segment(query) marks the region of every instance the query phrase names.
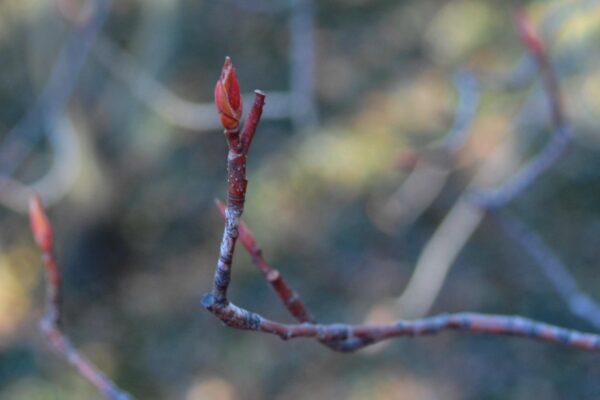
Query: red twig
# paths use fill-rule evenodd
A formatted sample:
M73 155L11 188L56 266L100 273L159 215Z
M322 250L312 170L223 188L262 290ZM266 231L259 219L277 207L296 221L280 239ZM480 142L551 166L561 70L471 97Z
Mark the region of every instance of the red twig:
M266 280L271 286L286 308L295 319L300 322L313 322L315 321L300 297L287 283L279 271L270 266L263 256L262 250L257 244L253 234L242 219L237 230L239 234L238 238L241 243L246 249L252 258L252 261L263 274ZM225 218L225 212L226 208L224 204L216 199L216 204L223 218Z
M299 322L317 323L298 293L294 290L289 285L278 270L271 267L269 263L264 259L262 250L257 244L253 234L242 219L237 230L239 234L238 239L251 256L254 264L263 274L266 280L272 288L290 314ZM352 351L369 344L366 341L357 339L347 340L326 340L318 339L322 344L336 351ZM225 218L225 207L223 203L216 199L216 204L223 218Z
M406 336L417 336L437 333L446 330L525 337L590 351L600 351L600 335L579 332L518 316L492 315L473 313L444 314L432 317L411 321L399 321L391 324L375 325L321 324L307 322L296 324L285 324L269 320L257 314L235 305L227 299L227 291L231 278L231 267L236 241L239 237L242 244L246 245L264 275L268 275L275 271L262 259L262 254L249 230L240 220L243 209L246 186L246 177L245 164L248 148L243 146L244 152L237 151L234 144L243 142L229 136L225 125L227 139L230 147L228 159L228 184L229 190L228 205L225 211L225 229L215 276L213 292L203 296L202 305L226 325L238 329L257 331L276 335L283 339L302 337L316 338L320 341L340 345L342 350L354 350L388 338ZM286 305L287 294L282 287L291 292L289 286L283 282L284 286L273 287ZM262 109L264 95L253 105ZM259 118L249 122L253 127L253 134L258 122ZM217 95L217 105L220 113L219 97ZM295 311L288 306L288 310L294 315ZM280 283L284 281L277 272Z
M69 339L62 331L61 290L61 277L54 253L52 228L43 208L41 201L35 194L30 201L30 222L35 241L42 252L43 260L47 275L47 283L46 290L47 294L45 315L40 322L40 328L52 348L76 369L81 375L95 386L108 400L126 400L133 399L130 395L120 389L95 366L86 358L78 352Z
M226 211L226 223L220 248L220 253L215 274L212 294L219 304L227 304L227 291L231 277L231 268L234 250L238 235L239 220L243 211L247 183L246 176L246 163L248 150L261 117L264 104L265 94L257 90L251 112L241 132L239 128L242 106L239 84L231 60L227 57L220 76L215 88L215 98L217 109L220 114L225 135L229 148L227 169L228 173L228 199Z

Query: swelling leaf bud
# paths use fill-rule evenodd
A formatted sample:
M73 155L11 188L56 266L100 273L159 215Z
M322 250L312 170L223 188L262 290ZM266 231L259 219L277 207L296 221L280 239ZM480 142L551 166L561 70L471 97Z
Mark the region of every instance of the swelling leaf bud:
M214 93L216 106L220 116L220 120L223 127L228 130L233 130L238 128L242 114L242 99L241 99L239 83L236 75L235 70L230 58L226 57L220 76L216 84Z

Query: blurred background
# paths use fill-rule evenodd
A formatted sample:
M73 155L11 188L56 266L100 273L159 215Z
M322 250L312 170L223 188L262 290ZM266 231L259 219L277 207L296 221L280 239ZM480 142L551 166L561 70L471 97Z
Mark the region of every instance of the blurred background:
M370 0L87 0L1 0L0 13L0 399L101 399L97 391L47 348L36 325L44 310L44 276L25 213L30 190L36 190L48 205L64 279L65 330L81 350L122 387L140 399L592 399L600 396L598 355L525 340L444 333L436 337L394 340L350 355L333 353L311 340L283 342L275 337L225 328L200 306L200 296L211 288L223 224L212 200L225 196L226 145L211 98L225 55L232 56L244 94L258 88L267 92L267 107L248 160L249 189L245 217L268 259L300 293L317 318L324 322L386 322L443 312L473 311L522 315L586 331L600 328L590 308L583 312L568 301L575 281L579 289L600 297L600 67L600 2L596 1ZM498 185L545 146L552 134L548 102L535 65L521 44L513 24L513 12L523 6L547 47L563 88L565 106L574 131L568 154L505 208L519 224L525 224L572 276L561 274L555 280L527 252L532 248L468 205L467 193ZM274 319L292 322L241 246L235 256L231 300Z

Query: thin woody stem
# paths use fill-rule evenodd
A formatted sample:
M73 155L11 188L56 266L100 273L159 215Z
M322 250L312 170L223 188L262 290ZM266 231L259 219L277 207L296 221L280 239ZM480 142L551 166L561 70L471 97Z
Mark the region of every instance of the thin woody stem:
M228 199L226 211L226 222L223 234L217 266L215 273L212 294L219 303L227 304L227 291L231 278L231 270L234 251L239 232L240 218L243 212L247 184L246 175L246 166L247 154L253 137L261 117L265 99L265 94L256 90L253 106L240 134L231 136L231 131L225 131L229 148L227 169L228 173Z
M518 316L499 315L463 312L464 313L444 314L410 321L402 320L390 324L370 325L324 324L303 323L299 324L285 324L269 320L257 314L229 303L225 306L216 303L213 296L208 295L203 298L203 305L227 326L238 329L256 331L275 335L285 340L302 337L313 338L324 341L354 340L363 343L360 347L394 337L411 337L438 334L443 331L452 330L469 333L514 336L563 345L569 347L589 351L600 351L600 335L592 333L585 333Z
M225 229L215 276L213 292L203 295L202 305L226 325L232 328L262 332L276 335L283 339L306 337L314 338L336 350L352 351L391 337L414 336L436 334L442 331L451 330L473 333L516 336L565 345L569 347L590 351L600 351L600 335L572 330L519 316L513 316L471 313L445 314L411 321L403 320L391 324L371 325L325 324L313 323L304 305L276 270L272 269L265 260L250 231L241 221L247 184L245 164L249 145L259 122L265 95L257 91L253 108L257 108L257 117L248 121L251 131L242 134L242 143L248 143L239 149L233 148L229 139L228 174L228 207L224 210L225 222ZM284 303L292 315L303 322L299 324L286 324L266 319L260 315L235 305L227 299L227 291L231 278L231 265L236 242L238 238L251 254L253 259ZM290 298L295 298L294 308Z
M43 263L47 274L46 293L46 312L40 323L40 329L54 351L61 356L78 371L80 375L90 382L109 400L129 400L133 398L122 390L76 349L62 329L62 313L61 302L62 292L61 277L54 253L53 245L51 236L51 228L42 208L39 198L34 197L31 203L35 205L30 213L36 217L32 218L39 224L32 224L36 240L42 251ZM39 232L45 231L50 233L44 240L38 238Z
M300 297L287 283L279 271L271 267L269 263L264 258L262 250L257 244L253 234L244 221L241 219L238 227L238 239L251 256L253 262L263 275L291 315L299 322L316 322ZM221 202L216 199L216 204L223 218L226 219L226 206Z
M588 335L599 336L593 334L581 333L520 317L466 313L449 314L412 321L400 321L392 325L372 326L364 325L355 327L348 325L343 325L346 330L358 329L367 332L363 335L349 334L347 338L330 337L329 333L322 335L308 335L292 333L284 333L285 337L313 336L321 342L334 350L353 351L384 339L396 336L411 336L410 330L424 330L414 335L421 335L435 333L447 329L469 331L473 333L494 333L503 335L526 336L555 343L561 341L566 332L572 332L572 343L560 343L589 350L598 349L597 343L593 349L589 346L589 338L582 341L588 343L587 347L579 345L576 339ZM251 256L255 264L264 275L291 314L300 322L304 322L316 326L320 329L340 329L340 324L320 325L312 318L298 294L292 290L277 270L272 268L262 255L262 251L258 245L251 231L244 222L240 220L239 231L239 240ZM265 332L279 334L286 332L306 332L298 327L294 328L267 320L259 316L264 326L257 330ZM582 296L573 283L573 290L569 290L565 299L571 305L577 299L581 303ZM237 317L252 318L242 311L232 313ZM431 331L434 325L440 324L440 319L447 326L440 326L437 331ZM379 338L382 329L392 332L387 336ZM224 213L224 207L221 202L216 202L219 209ZM401 330L396 331L388 327L393 326L401 326ZM289 293L293 294L294 302L289 302ZM455 322L460 320L464 326L459 327ZM269 327L276 327L274 332L268 332ZM498 326L498 332L492 330L491 326ZM501 214L493 213L494 217L500 219ZM590 318L585 314L578 313L583 318ZM277 285L270 277L277 277ZM532 246L533 252L540 246ZM539 333L529 335L527 331ZM549 278L554 283L558 279ZM596 320L589 320L595 325ZM564 267L557 272L564 271ZM560 288L556 289L562 294ZM547 276L551 272L546 271ZM252 325L249 323L240 325Z
M290 314L300 323L317 323L300 296L286 281L278 270L273 268L264 258L262 250L258 245L252 232L244 221L240 220L238 231L239 235L238 238L240 242L250 255L254 264L262 273L266 280L274 291ZM352 351L371 343L364 340L319 340L322 344L336 351ZM224 204L217 200L216 204L223 218L225 218L225 208Z

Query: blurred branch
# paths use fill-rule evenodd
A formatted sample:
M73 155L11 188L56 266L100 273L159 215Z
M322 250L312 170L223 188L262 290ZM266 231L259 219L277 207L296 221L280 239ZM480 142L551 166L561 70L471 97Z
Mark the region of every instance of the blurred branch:
M552 250L535 231L528 227L523 222L507 213L493 210L489 214L496 225L528 255L565 302L573 314L587 321L600 330L600 305L587 294L580 290L575 280L561 260L556 256Z
M540 176L554 165L559 160L566 150L571 138L571 128L566 120L563 102L564 102L557 77L551 65L550 60L544 45L523 13L519 13L516 17L517 26L520 34L521 40L537 63L546 92L549 105L551 120L554 131L552 138L545 148L520 168L518 172L510 179L500 186L489 191L472 194L472 201L479 206L486 208L496 208L507 204L531 186Z
M470 71L464 70L457 73L454 78L454 82L457 92L457 100L452 127L445 136L442 146L432 154L417 155L417 163L403 183L374 214L377 223L383 230L391 233L395 231L400 223L408 225L417 219L431 204L441 191L445 184L456 155L464 145L471 130L472 123L475 118L480 98L480 88L477 78Z
M32 233L38 246L42 252L43 260L47 275L47 281L46 290L47 294L46 305L46 314L40 322L40 328L51 348L77 370L79 374L95 386L109 400L128 400L133 398L121 390L94 365L77 350L62 330L62 313L61 302L62 298L61 283L61 275L55 258L52 228L43 208L40 198L35 195L31 197L29 211Z
M438 295L455 260L483 219L483 212L461 197L447 214L423 248L405 289L396 301L397 314L405 318L417 318L426 315Z
M441 289L453 262L483 219L485 209L499 207L507 203L531 185L541 174L554 165L563 153L570 138L564 112L562 96L557 79L552 69L543 44L523 15L519 15L516 19L522 42L536 61L542 77L551 112L552 121L556 131L550 143L537 155L522 167L506 182L495 189L486 191L479 191L475 188L474 194L463 195L449 212L424 248L404 291L397 301L399 313L403 316L419 317L426 314L437 297ZM479 183L507 174L512 165L509 145L505 145L496 154L478 173L473 183ZM471 187L481 187L472 183Z
M83 25L74 27L73 32L61 51L56 62L53 67L47 83L35 103L23 118L5 135L0 144L0 175L6 179L12 177L22 163L26 159L35 143L39 138L44 126L52 126L52 119L63 113L65 107L75 87L79 75L96 38L108 16L111 2L110 0L95 0L93 10L89 18Z

